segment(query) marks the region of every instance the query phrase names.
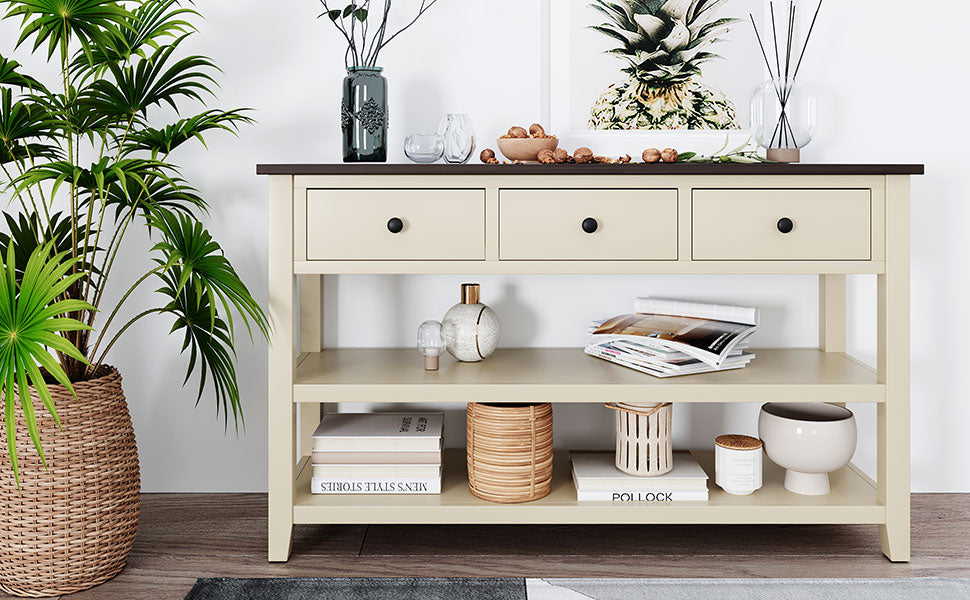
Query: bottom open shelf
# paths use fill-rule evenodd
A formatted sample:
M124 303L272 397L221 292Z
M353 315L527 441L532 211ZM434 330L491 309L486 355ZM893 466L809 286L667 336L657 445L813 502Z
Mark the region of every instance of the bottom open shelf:
M706 502L678 502L652 505L599 502L578 502L572 480L568 452L557 452L555 456L552 493L540 500L519 504L496 504L477 498L468 489L464 449L444 451L442 493L438 495L315 495L310 493L311 470L307 456L298 465L295 486L294 522L298 524L421 524L648 524L671 523L698 524L810 524L833 523L856 524L885 523L885 507L878 502L875 488L870 479L852 465L830 475L832 491L828 495L815 497L796 495L783 488L784 471L766 459L763 488L749 496L731 496L714 484L714 452L692 452L709 476L710 499Z

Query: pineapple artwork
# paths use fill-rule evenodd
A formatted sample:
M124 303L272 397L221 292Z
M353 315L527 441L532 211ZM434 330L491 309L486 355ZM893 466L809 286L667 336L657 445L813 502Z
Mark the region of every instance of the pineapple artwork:
M732 101L721 91L702 81L702 64L720 58L714 51L723 37L739 19L718 17L717 12L727 0L595 0L589 7L606 16L606 22L588 27L606 36L619 45L607 51L623 61L623 80L610 86L598 98L590 111L588 128L600 130L726 130L739 129L736 109Z

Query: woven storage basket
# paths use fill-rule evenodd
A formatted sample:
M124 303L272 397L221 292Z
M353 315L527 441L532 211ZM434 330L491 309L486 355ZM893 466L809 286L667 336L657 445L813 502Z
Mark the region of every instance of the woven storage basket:
M41 407L36 412L40 436L49 469L45 469L30 441L19 402L16 411L18 461L22 490L18 492L5 444L0 444L0 589L14 595L32 597L56 596L88 589L113 577L123 568L134 540L140 510L140 476L135 438L119 374L114 368L104 367L99 378L74 384L77 400L61 385L49 385L63 429L58 428L53 418ZM32 389L35 406L43 407Z
M672 403L667 403L644 407L615 403L607 403L606 407L616 411L616 465L621 471L638 476L658 476L670 472L673 466L672 429Z
M489 501L507 503L525 502L542 498L550 493L553 461L553 417L551 404L482 404L470 403L467 407L467 465L469 486L472 494Z

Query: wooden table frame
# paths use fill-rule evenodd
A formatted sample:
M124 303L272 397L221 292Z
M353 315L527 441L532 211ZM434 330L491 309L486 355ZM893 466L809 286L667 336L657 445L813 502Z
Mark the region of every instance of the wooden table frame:
M753 166L702 166L644 172L651 167L550 171L531 166L465 167L386 165L353 168L340 165L265 165L257 171L269 176L269 307L274 333L269 355L269 561L286 561L290 555L293 526L299 523L378 523L382 522L481 523L878 523L883 553L893 561L910 560L910 176L923 172L920 165L857 165ZM712 502L631 508L570 501L568 471L549 501L513 506L476 502L461 489L461 458L445 459L455 464L441 496L431 500L396 497L310 496L306 461L313 443L310 437L328 401L386 401L389 396L377 393L392 386L409 389L396 402L434 394L444 403L459 386L468 391L521 390L560 401L580 401L588 389L570 396L568 386L555 387L555 350L521 350L517 358L538 365L528 381L512 367L501 373L499 353L491 364L443 366L440 380L423 380L416 351L388 350L352 356L350 350L322 350L322 275L353 273L394 274L574 273L734 273L817 274L819 278L819 348L816 352L767 351L764 367L756 360L748 370L665 380L632 379L622 370L590 359L582 366L585 385L609 393L619 389L674 394L678 401L707 401L716 396L730 402L759 402L784 392L796 401L874 401L877 405L877 476L874 482L852 466L834 478L832 499L797 497L780 490L776 475L766 474L766 489L744 500L712 495ZM697 188L864 189L872 190L872 254L868 260L838 261L786 260L730 261L693 261L691 253L691 193ZM678 190L679 221L678 260L669 261L510 261L499 258L499 190L513 188L554 189L667 188ZM482 189L485 195L484 260L307 260L306 189L431 189L456 187ZM873 373L846 358L846 274L877 275L878 365ZM365 359L387 367L367 381L339 365ZM803 369L783 367L801 356L807 358ZM399 366L414 357L414 375Z

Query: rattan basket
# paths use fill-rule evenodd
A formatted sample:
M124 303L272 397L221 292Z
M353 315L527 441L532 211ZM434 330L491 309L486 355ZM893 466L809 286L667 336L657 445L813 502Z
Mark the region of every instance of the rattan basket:
M467 407L467 464L469 488L474 495L489 501L504 503L520 503L538 499L550 494L551 488L553 457L553 416L551 404L490 404L470 403Z
M30 597L56 596L88 589L113 577L123 568L135 537L140 510L140 476L135 438L119 374L114 368L103 368L103 376L89 381L74 383L77 400L61 385L49 385L63 429L59 429L51 416L41 408L36 411L40 437L48 465L45 469L30 441L19 402L16 411L18 461L22 488L18 493L5 444L0 444L0 589L14 595ZM43 406L31 390L35 405Z
M607 403L606 407L616 411L616 465L618 469L632 475L648 477L662 475L671 471L673 467L672 420L672 403L658 404L654 406L638 406L619 403Z

